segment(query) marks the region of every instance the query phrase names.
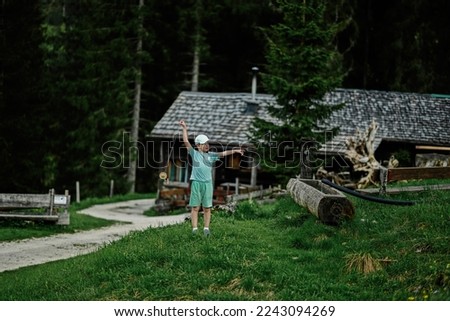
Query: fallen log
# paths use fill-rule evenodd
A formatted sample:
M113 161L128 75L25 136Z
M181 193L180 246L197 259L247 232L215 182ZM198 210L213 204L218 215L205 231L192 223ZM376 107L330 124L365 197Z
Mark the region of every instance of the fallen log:
M344 194L328 186L317 180L305 179L291 178L287 185L287 190L296 203L305 207L313 214L320 219L323 223L331 225L338 225L345 220L353 218L355 211L352 203L348 200Z

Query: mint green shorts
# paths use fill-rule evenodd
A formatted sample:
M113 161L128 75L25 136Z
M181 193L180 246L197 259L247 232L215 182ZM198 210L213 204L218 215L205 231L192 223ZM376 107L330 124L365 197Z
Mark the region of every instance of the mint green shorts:
M205 208L210 208L213 204L212 200L213 196L213 186L212 182L204 182L192 180L191 183L191 190L190 197L189 206L194 207L198 207L202 205Z

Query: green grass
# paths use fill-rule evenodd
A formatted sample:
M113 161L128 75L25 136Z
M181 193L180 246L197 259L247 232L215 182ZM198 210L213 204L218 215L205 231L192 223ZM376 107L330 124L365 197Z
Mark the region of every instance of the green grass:
M0 273L0 300L450 300L450 218L448 210L450 191L428 191L417 194L400 194L394 198L416 200L416 205L403 207L370 202L351 197L356 210L355 218L337 227L324 225L288 197L282 197L272 204L260 205L255 202L241 202L234 214L215 211L211 228L213 233L210 238L191 235L189 222L173 226L132 233L94 253L71 259Z
M79 203L72 203L69 208L70 216L70 226L62 226L47 222L31 221L4 219L0 220L0 242L5 241L10 241L30 238L43 237L61 233L73 233L84 230L95 229L116 224L117 222L98 218L78 213L87 208L97 204L101 204L146 198L154 198L155 194L130 194L126 195L118 195L111 198L90 198L83 200Z

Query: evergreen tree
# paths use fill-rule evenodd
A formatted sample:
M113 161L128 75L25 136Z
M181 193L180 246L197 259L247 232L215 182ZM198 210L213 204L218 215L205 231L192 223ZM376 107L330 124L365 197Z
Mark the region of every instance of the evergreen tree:
M205 15L202 22L205 30L204 40L208 47L208 57L202 61L201 72L203 73L202 78L209 80L201 85L201 90L215 92L249 92L251 85L251 67L260 66L266 62L264 54L265 39L261 29L266 27L278 20L278 14L273 11L273 0L248 0L244 1L224 0L203 0Z
M135 68L134 95L131 131L130 133L131 137L131 147L133 152L130 156L130 164L127 173L127 180L130 186L129 193L134 193L136 190L136 175L138 164L138 149L140 118L142 87L142 58L141 58L143 50L143 36L144 30L143 26L144 0L139 0L139 4L137 12L138 18L137 16L138 23L135 31L137 35L136 61Z
M306 0L301 2L293 0L281 0L277 2L283 21L267 29L268 48L266 57L268 62L267 71L262 74L264 86L268 92L276 97L277 104L281 107L269 106L269 112L277 121L269 122L259 118L255 120L252 132L253 139L257 142L262 160L262 165L269 169L273 169L282 177L286 178L299 173L299 166L306 161L302 153L302 149L308 142L323 141L324 135L318 126L318 122L328 117L339 105L332 106L322 103L324 95L340 85L344 75L341 65L341 56L335 47L335 39L338 32L342 29L346 22L327 21L326 16L326 0ZM278 163L283 160L283 164Z
M46 192L42 187L43 180L42 171L44 166L43 160L47 142L46 129L46 120L49 116L45 113L43 87L41 80L43 66L40 45L42 40L40 30L42 19L39 8L39 1L5 0L0 5L0 147L0 192L17 192L21 193L32 192Z
M400 91L431 93L449 93L450 75L447 71L450 64L449 54L450 46L447 34L450 24L448 13L450 9L450 2L443 0L430 1L420 0L413 1L401 0L388 1L384 0L360 0L352 3L356 29L359 38L347 57L347 64L352 66L352 70L344 82L345 87Z
M323 0L251 0L245 1L223 0L147 0L144 14L143 51L137 56L138 0L41 0L37 1L3 0L0 7L0 190L7 192L35 192L49 188L72 189L76 180L81 180L83 195L106 195L110 178L115 180L117 193L130 191L125 178L133 139L130 135L131 127L136 62L142 62L142 98L139 141L162 116L181 90L190 90L195 39L199 40L200 52L198 90L218 92L250 91L249 70L254 66L260 66L266 91L276 96L280 108L269 108L276 121L270 124L257 119L253 136L266 149L274 143L276 155L290 167L286 176L298 171L298 156L305 140L322 141L316 121L327 116L332 109L319 103L324 93L340 85L342 75L339 51L343 52L356 41L356 46L346 54L347 66L351 69L345 81L345 87L391 90L447 93L449 80L448 65L448 1L364 0L327 2ZM102 145L113 140L121 150L116 169L102 167L103 156ZM143 162L143 152L138 152L137 190L151 190L152 172ZM354 21L351 30L338 34L350 13ZM262 49L265 40L257 26L262 27L269 40L265 60ZM271 165L269 152L263 164ZM41 10L47 20L42 24ZM108 150L106 156L118 156ZM354 38L355 30L359 32L359 38ZM283 21L268 28L271 23Z
M53 85L49 101L53 108L58 111L59 121L51 125L55 137L59 137L48 157L58 171L56 182L69 188L73 187L76 181L80 181L83 195L107 195L110 180L114 179L117 193L129 191L125 177L127 168L130 167L130 156L134 151L130 135L133 101L137 39L136 32L140 22L136 19L137 4L132 1L67 1L62 2L63 13L62 24L48 28L54 31L52 41L48 41L48 64L47 83ZM114 164L105 163L105 159L111 159L112 155L116 155ZM107 147L112 147L115 153L110 153Z

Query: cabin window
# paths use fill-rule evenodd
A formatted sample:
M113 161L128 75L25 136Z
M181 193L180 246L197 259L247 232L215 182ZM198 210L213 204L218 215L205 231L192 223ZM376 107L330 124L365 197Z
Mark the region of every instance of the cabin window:
M234 169L238 169L240 168L241 158L239 154L237 153L227 156L227 168Z
M170 172L169 179L170 181L181 182L188 182L188 172L187 163L180 160L170 161L170 167L169 174Z

